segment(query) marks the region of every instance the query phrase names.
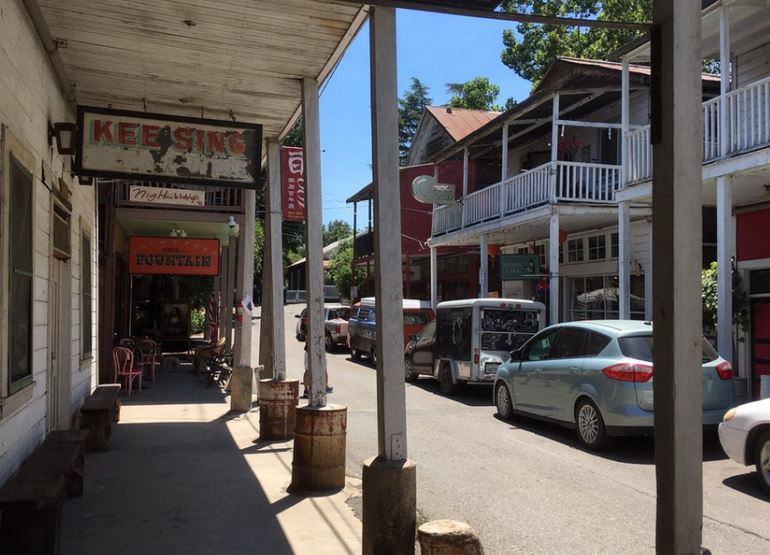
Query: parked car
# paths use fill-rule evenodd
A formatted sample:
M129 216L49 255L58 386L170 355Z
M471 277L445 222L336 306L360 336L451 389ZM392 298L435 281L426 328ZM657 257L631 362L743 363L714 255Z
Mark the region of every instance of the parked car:
M474 299L440 302L436 309L437 319L423 328L407 345L405 352L406 381L414 381L421 375L432 376L439 380L442 393L449 395L455 393L460 382L492 384L498 367L509 355L543 327L545 322L545 306L538 302L514 299Z
M509 361L499 367L495 380L494 398L500 418L510 418L515 412L553 421L576 429L580 442L589 449L598 448L605 444L610 436L652 433L654 429L652 367L653 336L651 323L631 320L573 322L551 326L539 333L518 350L513 352ZM716 427L725 411L734 405L733 374L730 364L721 358L704 337L702 346L703 378L703 426Z
M743 404L726 412L718 429L720 442L725 452L730 458L743 465L755 465L757 476L762 487L766 493L770 496L770 398Z
M357 360L364 356L368 356L376 367L376 322L375 299L372 297L362 298L358 309L349 321L349 341L352 358ZM429 301L409 299L402 299L404 344L408 343L409 337L415 334L426 324L436 318Z
M348 322L350 318L351 310L349 306L338 304L325 304L324 309L325 343L326 351L332 351L336 346L347 345L348 329ZM295 316L298 320L296 328L296 337L298 341L305 342L307 333L307 307L300 313Z

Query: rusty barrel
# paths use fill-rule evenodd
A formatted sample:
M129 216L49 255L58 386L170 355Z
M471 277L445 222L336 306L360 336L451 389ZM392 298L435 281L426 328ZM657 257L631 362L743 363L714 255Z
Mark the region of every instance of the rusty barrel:
M297 407L292 470L292 480L289 491L299 492L304 491L315 491L344 488L345 482L345 465L347 406L331 404L324 407L316 408L308 406Z
M259 408L260 440L284 440L291 439L294 435L296 419L296 408L298 399L299 381L295 380L279 381L271 379L261 379L259 383Z

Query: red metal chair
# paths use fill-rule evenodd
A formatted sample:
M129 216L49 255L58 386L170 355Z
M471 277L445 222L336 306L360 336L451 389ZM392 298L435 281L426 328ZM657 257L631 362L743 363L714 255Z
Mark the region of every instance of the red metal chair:
M114 381L119 382L120 377L125 377L129 397L131 396L133 380L138 377L140 392L142 387L142 367L134 367L134 356L132 350L124 347L116 347L113 349L114 371Z

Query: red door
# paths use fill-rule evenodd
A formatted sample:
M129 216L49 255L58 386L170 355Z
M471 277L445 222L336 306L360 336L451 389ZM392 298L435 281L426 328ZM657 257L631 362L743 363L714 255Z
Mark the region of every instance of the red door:
M752 307L752 340L753 398L758 400L760 388L760 376L765 375L770 375L770 299L753 300Z

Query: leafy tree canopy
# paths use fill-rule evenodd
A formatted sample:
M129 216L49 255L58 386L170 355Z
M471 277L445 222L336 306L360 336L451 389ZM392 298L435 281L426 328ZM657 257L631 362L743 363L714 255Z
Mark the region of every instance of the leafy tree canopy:
M403 93L403 97L399 99L399 122L399 157L401 166L405 165L409 150L424 110L431 104L432 100L428 95L428 87L421 83L419 79L412 77L410 88Z
M350 296L350 287L355 283L360 283L363 279L364 275L363 271L356 267L355 276L351 267L353 256L353 241L350 239L345 241L330 259L328 274L331 283L335 285L341 297L346 298Z
M639 35L639 31L614 29L585 28L521 23L516 27L519 37L511 30L504 30L503 35L504 49L501 54L502 61L524 79L531 81L535 88L558 55L596 59L606 59L608 55ZM513 12L534 13L546 16L569 17L636 22L651 21L651 0L504 0L502 6L504 10Z
M326 246L338 240L351 237L353 232L351 227L347 222L340 220L334 220L323 226L323 244Z
M448 105L455 108L461 108L491 111L502 111L502 108L494 103L500 92L500 88L485 77L476 77L464 83L451 83L447 84L447 92L452 94Z

